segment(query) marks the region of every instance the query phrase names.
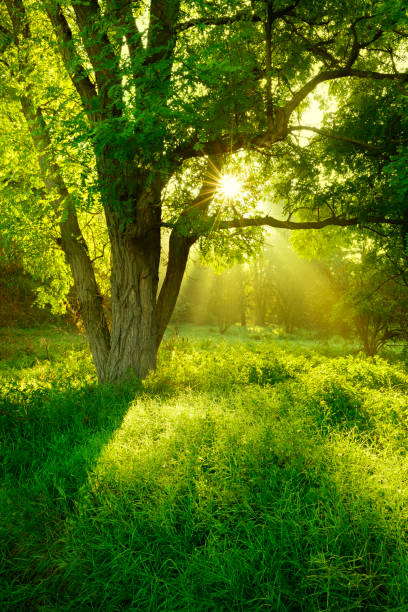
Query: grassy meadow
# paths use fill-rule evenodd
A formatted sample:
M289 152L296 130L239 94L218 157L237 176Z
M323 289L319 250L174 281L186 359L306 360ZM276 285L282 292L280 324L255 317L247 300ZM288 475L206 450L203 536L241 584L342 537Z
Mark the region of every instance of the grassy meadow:
M406 363L396 352L370 360L356 352L355 347L335 338L321 343L308 336L283 336L272 330L231 328L224 337L214 329L184 326L177 335L170 331L161 348L158 370L142 383L134 379L121 386L97 386L87 345L80 335L53 327L26 330L0 330L1 551L0 610L85 611L171 611L239 610L315 611L332 610L407 611L408 605L408 376Z

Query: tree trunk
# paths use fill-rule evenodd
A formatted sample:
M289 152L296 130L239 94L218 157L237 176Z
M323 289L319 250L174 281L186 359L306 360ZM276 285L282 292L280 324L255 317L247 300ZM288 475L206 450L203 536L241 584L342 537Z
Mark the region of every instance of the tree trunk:
M107 209L106 214L110 237L112 257L111 282L111 302L112 312L111 345L104 381L118 381L131 374L143 379L156 365L157 347L156 336L156 300L158 285L160 253L160 187L158 183L155 188L145 190L135 204L135 218L124 227L113 210Z
M197 216L203 215L207 212L210 200L217 187L214 181L214 171L216 176L220 175L221 169L221 160L214 156L209 156L204 180L197 196L181 214L178 223L174 226L170 235L168 261L166 275L157 300L157 332L156 343L158 349L175 307L186 268L190 250L198 237L194 230L194 226L197 220ZM186 236L186 228L190 230Z
M101 383L105 379L108 354L110 349L110 335L103 309L101 296L88 250L79 225L74 205L70 200L70 196L59 167L56 163L49 159L50 140L48 131L40 108L35 109L31 99L27 96L22 96L20 100L22 111L38 154L38 160L46 190L55 200L56 215L65 209L60 225L61 235L60 244L72 273L81 314L92 355L98 379Z
M239 303L240 319L241 325L242 327L246 327L246 306L245 285L244 280L242 276L240 277L239 296Z
M266 307L263 297L258 295L256 299L255 306L255 325L257 326L264 327L265 325L265 313Z
M103 308L102 299L88 252L80 230L77 218L74 212L69 207L66 219L60 223L61 231L61 245L72 273L81 316L89 343L98 379L101 383L105 379L107 362L110 346L110 335Z
M195 237L187 237L182 235L178 232L178 228L174 228L170 236L169 247L169 255L167 268L165 277L157 302L157 330L156 341L157 347L159 347L166 329L175 307L184 275L189 255L190 249L195 240Z

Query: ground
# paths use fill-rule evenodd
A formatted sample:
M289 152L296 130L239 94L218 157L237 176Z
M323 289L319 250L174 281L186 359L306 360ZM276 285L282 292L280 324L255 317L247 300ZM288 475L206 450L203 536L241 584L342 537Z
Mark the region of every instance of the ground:
M231 329L222 337L215 328L170 328L160 352L158 371L142 383L134 379L121 386L97 386L85 339L64 328L46 327L29 330L1 330L0 409L2 484L0 503L0 537L3 542L0 581L1 610L161 610L165 611L238 610L408 610L408 394L408 368L397 348L380 358L365 359L352 344L335 338L322 343L306 335L286 336L273 329Z

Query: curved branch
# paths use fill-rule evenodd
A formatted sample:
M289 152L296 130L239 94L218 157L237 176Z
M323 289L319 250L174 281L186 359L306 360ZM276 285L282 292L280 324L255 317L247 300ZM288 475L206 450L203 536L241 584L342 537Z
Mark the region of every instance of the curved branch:
M321 83L332 80L349 77L364 78L371 80L395 80L404 82L408 81L408 74L404 73L383 73L372 71L349 68L341 68L339 69L323 71L315 76L296 92L290 101L286 103L283 109L287 114L289 116L310 93Z
M350 69L348 75L344 75L347 76L361 78L365 78L373 80L395 80L404 82L408 82L408 73L382 73L374 71L363 70L357 69Z
M284 109L289 116L310 93L321 83L328 81L346 77L350 75L350 70L346 70L343 68L338 69L322 71L312 78L293 95L292 99L285 104Z
M208 224L213 224L216 229L228 229L248 227L265 226L293 230L300 230L321 229L330 226L347 227L354 226L358 226L362 223L369 223L395 225L403 225L404 221L401 219L394 219L372 215L368 215L364 220L357 217L347 218L333 216L319 221L308 221L300 222L285 220L280 220L270 216L249 218L241 218L218 222L216 217L207 217Z
M176 29L179 32L185 31L191 28L199 26L214 25L212 26L229 25L238 21L257 22L262 21L260 17L254 14L250 14L247 10L242 10L231 16L213 17L204 17L192 19L178 24Z
M289 132L304 130L313 132L322 136L349 143L360 147L366 149L378 152L382 150L378 146L368 143L352 138L333 133L317 128L310 126L299 125L297 126L290 126L288 129Z
M252 147L268 147L279 141L284 140L288 133L288 122L291 115L307 96L321 83L342 78L363 78L371 80L391 80L399 82L408 82L408 73L384 73L366 70L355 69L350 66L358 58L356 36L352 51L345 67L323 70L317 74L301 87L283 107L275 109L274 123L264 132L251 137L246 134L237 134L233 138L219 138L203 143L194 138L171 152L170 157L179 162L192 157L199 157L216 153L232 153L241 149L245 146ZM359 44L358 49L366 47L377 38L377 33L370 41ZM357 140L354 144L362 145ZM364 143L365 148L372 148L368 146Z
M204 17L192 19L178 24L177 31L181 32L191 28L203 25L211 25L215 26L226 25L241 21L251 22L255 23L263 21L261 17L255 14L247 12L249 10L243 10L229 16L213 17ZM268 16L268 20L274 21L282 17L291 13L299 3L300 0L298 0L285 8L271 12Z

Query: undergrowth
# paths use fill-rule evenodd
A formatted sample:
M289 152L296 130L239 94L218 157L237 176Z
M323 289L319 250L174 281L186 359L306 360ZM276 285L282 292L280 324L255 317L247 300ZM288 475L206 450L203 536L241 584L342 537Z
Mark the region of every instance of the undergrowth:
M77 336L62 342L57 334L50 334L46 351L28 331L24 337L35 346L28 362L24 355L14 354L0 366L0 413L1 453L0 536L2 543L0 598L1 610L201 611L208 610L317 610L408 610L408 458L408 376L404 364L350 355L335 344L330 348L293 338L277 341L273 337L218 340L199 331L195 335L169 335L161 348L158 370L142 384L137 379L120 387L96 384L89 353Z

